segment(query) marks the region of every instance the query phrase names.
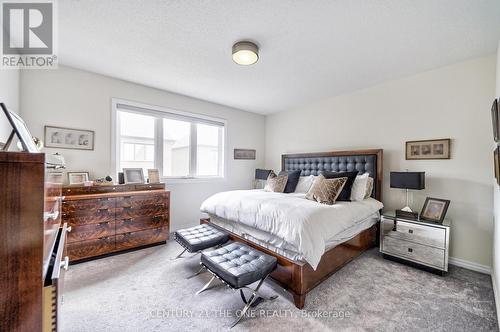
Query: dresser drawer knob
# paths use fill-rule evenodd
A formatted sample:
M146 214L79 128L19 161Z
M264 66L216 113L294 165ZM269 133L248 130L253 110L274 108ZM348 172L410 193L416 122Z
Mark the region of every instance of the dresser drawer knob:
M408 248L408 252L412 253L413 251L413 249L412 248Z
M414 230L410 229L407 231L411 234L413 234L413 231Z

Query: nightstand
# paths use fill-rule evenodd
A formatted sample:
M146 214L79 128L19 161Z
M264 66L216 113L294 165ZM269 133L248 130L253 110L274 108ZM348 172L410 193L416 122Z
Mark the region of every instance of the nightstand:
M435 223L427 221L419 221L402 218L395 216L395 211L389 211L383 213L381 220L380 231L380 250L385 256L396 257L401 261L411 262L443 272L448 272L448 263L450 230L451 220L445 219L442 224Z

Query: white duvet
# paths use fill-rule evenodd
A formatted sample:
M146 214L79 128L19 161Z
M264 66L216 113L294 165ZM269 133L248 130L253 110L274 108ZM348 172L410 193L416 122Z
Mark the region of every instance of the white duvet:
M283 239L296 247L305 259L315 270L325 250L326 241L345 230L357 222L363 220L382 208L383 204L375 199L369 198L359 202L339 202L331 206L304 199L305 194L288 194L268 192L261 190L239 190L218 193L210 197L202 203L201 211L222 218L247 225L272 234Z

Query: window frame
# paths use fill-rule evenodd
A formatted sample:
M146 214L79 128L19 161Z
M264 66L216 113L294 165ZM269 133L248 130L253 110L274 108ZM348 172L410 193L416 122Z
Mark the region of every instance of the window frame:
M226 179L227 151L227 121L221 118L213 117L200 114L177 110L170 108L133 101L117 98L112 98L111 135L111 150L112 154L111 167L111 171L115 174L119 173L121 143L120 145L119 120L118 113L120 109L119 105L125 105L132 108L136 108L138 110L124 109L127 112L155 117L154 151L154 167L160 171L162 181L170 183L182 183L197 182L220 181ZM190 139L189 175L185 176L163 176L163 118L185 121L187 121L191 124ZM219 152L220 156L218 165L219 171L219 175L195 175L197 170L197 123L206 124L211 122L220 123L219 148Z

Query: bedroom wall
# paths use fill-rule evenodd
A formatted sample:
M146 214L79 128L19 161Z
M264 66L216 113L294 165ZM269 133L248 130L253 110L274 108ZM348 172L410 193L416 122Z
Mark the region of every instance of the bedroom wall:
M0 70L0 101L6 104L8 108L12 111L18 112L19 108L19 98L20 70ZM0 111L0 142L4 143L7 139L11 131L11 127L7 120L2 111Z
M56 70L30 70L22 73L21 84L22 115L33 134L38 137L43 137L44 125L50 125L95 130L95 151L44 149L49 153L59 152L65 157L69 171L89 171L92 179L110 174L114 178L111 168L111 97L119 98L227 119L226 164L226 179L220 181L188 183L167 183L168 189L172 191L171 210L171 231L184 227L199 224L199 208L203 200L216 192L233 189L246 189L251 187L255 168L264 166L264 154L265 120L263 116L192 98L68 67L61 66ZM233 148L249 148L257 150L257 161L232 160Z
M385 83L352 93L323 100L285 112L268 116L266 120L266 167L280 169L280 155L284 153L375 148L384 148L384 174L383 201L386 209L401 208L404 202L403 190L389 189L389 171L426 171L426 190L413 192L412 209L420 211L426 196L450 199L451 203L447 216L453 220L451 235L451 256L457 264L468 265L482 271L489 271L492 263L493 199L493 165L490 108L495 89L495 56L487 56L426 72L410 77ZM405 161L405 141L435 138L452 138L451 160Z

